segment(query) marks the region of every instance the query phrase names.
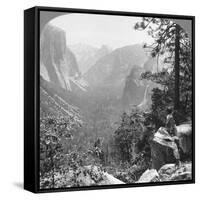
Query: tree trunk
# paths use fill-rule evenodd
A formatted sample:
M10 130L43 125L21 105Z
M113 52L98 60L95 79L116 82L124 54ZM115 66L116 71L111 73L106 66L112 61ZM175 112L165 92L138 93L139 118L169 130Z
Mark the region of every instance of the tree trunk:
M174 108L175 110L179 110L180 102L179 82L179 76L180 72L179 65L180 60L179 56L180 50L180 29L179 25L176 25L176 30L175 47L175 64L174 68L175 72L175 89L174 93L175 91L174 98Z

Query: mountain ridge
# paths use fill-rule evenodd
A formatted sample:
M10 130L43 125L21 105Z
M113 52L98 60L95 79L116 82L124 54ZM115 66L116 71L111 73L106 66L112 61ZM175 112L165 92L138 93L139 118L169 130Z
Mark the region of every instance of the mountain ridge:
M105 45L102 45L100 48L94 47L93 46L81 43L77 44L71 45L69 47L70 49L74 54L77 60L78 65L80 70L82 74L82 75L86 73L100 58L106 55L111 52L110 48Z

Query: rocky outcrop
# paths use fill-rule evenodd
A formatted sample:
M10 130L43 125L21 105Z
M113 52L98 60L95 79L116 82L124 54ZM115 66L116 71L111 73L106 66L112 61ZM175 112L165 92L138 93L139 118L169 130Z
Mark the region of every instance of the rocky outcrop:
M123 182L111 175L106 172L104 172L101 168L97 166L93 166L89 165L90 166L79 167L79 169L75 170L71 169L67 169L65 173L61 173L55 172L54 177L54 179L55 183L54 188L72 187L89 186L107 185L122 184L126 184ZM45 185L52 181L51 177L46 178L42 179L41 180L42 187L40 188L49 188L45 186Z
M80 184L80 186L100 185L105 185L122 184L126 184L123 182L111 175L106 172L104 172L96 166L85 166L82 171L78 176L77 180Z
M182 153L186 155L186 156L190 156L191 155L192 147L192 128L191 124L182 124L176 127L177 129L177 135L179 139L179 145L182 151Z
M111 175L106 172L103 174L103 180L98 183L98 185L106 185L121 184L125 184L125 183Z
M159 175L157 171L158 170L153 169L149 170L148 168L142 175L137 182L138 183L152 182L156 182L159 181Z
M174 165L176 164L170 163L172 164L167 164L162 166L158 171L154 169L149 170L148 168L146 171L145 171L137 182L137 183L158 182L174 181L187 180L191 180L192 178L192 164L190 163L183 163L179 166Z
M161 127L154 135L150 145L151 147L152 167L153 168L158 170L159 168L165 164L170 163L174 163L179 159L183 159L181 158L188 160L188 158L190 158L192 150L192 128L190 124L182 124L178 126L177 127L177 135L173 137L171 137L168 133L165 128Z
M186 164L182 164L178 167L174 164L167 164L161 167L159 171L158 171L160 178L160 180L165 181L173 181L184 180L188 180L192 179L192 168L191 163L184 163Z
M177 138L175 138L171 137L165 129L166 128L160 128L154 135L150 145L151 147L151 148L152 168L158 170L162 166L165 164L170 163L175 163L180 157L178 149L176 142L175 142Z
M177 126L177 135L173 137L169 135L165 128L161 127L153 136L152 140L150 144L151 148L152 168L151 170L148 169L145 171L137 182L139 183L150 182L176 181L183 180L192 180L192 162L182 163L178 163L175 161L180 160L180 156L179 149L185 153L191 152L191 134L192 130L190 125L182 124L184 125Z

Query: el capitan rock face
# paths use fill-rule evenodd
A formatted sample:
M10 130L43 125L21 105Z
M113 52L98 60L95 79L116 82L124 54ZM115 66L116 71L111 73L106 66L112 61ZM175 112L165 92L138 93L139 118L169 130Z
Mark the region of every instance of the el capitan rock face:
M41 34L40 45L40 50L41 48L40 55L41 75L45 80L50 81L58 86L67 90L72 90L72 83L82 89L86 87L87 85L83 80L79 81L81 78L80 76L81 74L79 70L77 62L75 57L71 50L67 47L66 42L66 35L65 31L61 29L50 24L47 24L44 28Z
M67 46L66 41L66 35L65 31L61 29L50 24L47 24L44 28L41 33L40 46L41 51L40 52L40 103L41 113L49 113L55 116L61 116L70 117L74 119L78 124L81 120L80 111L78 107L80 105L79 100L75 92L75 91L79 94L86 91L87 85L84 80L82 80L81 76L75 56Z

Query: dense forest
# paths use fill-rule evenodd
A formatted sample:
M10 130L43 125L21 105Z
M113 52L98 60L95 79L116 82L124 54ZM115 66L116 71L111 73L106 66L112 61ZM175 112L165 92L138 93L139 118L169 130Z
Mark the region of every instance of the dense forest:
M144 17L134 24L134 31L144 31L153 39L152 43L137 44L114 49L103 46L99 49L88 46L67 46L65 32L57 27L47 24L41 34L40 89L40 189L59 188L99 185L128 184L146 182L188 180L192 178L191 170L192 160L192 60L192 43L188 35L181 26L168 19ZM171 131L166 124L167 116L171 116L175 130Z

